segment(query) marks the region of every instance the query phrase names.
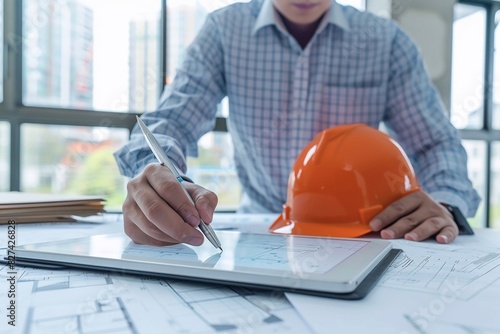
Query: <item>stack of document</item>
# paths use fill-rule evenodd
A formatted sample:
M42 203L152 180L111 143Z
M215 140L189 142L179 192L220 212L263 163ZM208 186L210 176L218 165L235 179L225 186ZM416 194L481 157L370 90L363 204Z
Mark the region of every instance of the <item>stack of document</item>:
M20 192L0 192L0 224L5 224L12 220L18 223L41 222L61 222L76 221L75 216L87 216L96 215L104 212L104 207L105 201L102 197L47 194L43 194Z

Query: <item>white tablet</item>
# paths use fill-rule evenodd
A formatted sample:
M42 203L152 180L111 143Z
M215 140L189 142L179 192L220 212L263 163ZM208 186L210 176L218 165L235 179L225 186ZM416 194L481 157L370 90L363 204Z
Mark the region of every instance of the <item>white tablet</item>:
M16 247L16 261L27 260L31 263L48 264L57 264L74 267L118 271L128 273L167 277L184 278L193 280L273 289L322 295L329 295L349 299L363 298L397 254L391 254L391 243L383 240L344 239L278 235L252 234L230 231L217 231L224 251L221 253L208 242L199 247L182 244L162 247L135 244L124 234L99 235L83 238L28 245ZM363 281L363 291L356 291Z

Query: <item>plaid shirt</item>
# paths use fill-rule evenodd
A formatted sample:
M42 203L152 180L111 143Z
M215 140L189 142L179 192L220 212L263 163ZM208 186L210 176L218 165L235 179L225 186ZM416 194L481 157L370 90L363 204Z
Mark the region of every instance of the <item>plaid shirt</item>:
M412 161L422 188L438 201L456 205L467 215L474 215L480 200L467 176L466 155L457 131L450 123L438 94L430 81L417 48L408 36L393 22L334 2L307 46L304 50L288 32L269 0L254 0L228 6L210 14L199 34L187 51L186 58L173 83L167 87L155 112L144 114L142 118L159 140L169 156L182 172L186 171L186 154L197 156L197 143L201 136L213 129L218 104L225 95L229 98L228 128L233 140L235 164L249 207L257 211L280 212L286 200L288 177L297 155L318 132L336 125L351 123L364 123L377 129L382 122L389 133L404 149ZM132 177L137 174L149 163L155 161L139 129L134 127L130 142L115 154L122 174Z

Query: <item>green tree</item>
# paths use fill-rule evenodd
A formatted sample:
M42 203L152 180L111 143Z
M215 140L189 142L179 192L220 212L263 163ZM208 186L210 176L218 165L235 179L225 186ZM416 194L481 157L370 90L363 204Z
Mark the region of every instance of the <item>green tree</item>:
M67 189L67 193L76 193L84 195L96 195L103 196L107 201L107 209L116 209L120 207L125 197L124 177L120 175L115 161L113 155L113 151L111 147L100 147L86 157L82 167L79 170Z

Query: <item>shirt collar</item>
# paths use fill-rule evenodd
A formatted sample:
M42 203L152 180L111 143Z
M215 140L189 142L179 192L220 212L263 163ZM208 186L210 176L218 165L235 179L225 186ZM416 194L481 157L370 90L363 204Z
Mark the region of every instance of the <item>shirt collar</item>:
M258 16L252 31L252 35L262 28L269 25L275 25L280 28L286 30L282 21L280 17L275 9L273 5L272 0L265 0L261 8ZM331 6L328 12L325 16L318 29L318 30L322 29L329 23L336 25L345 30L350 30L349 22L345 16L341 6L334 0L332 0Z

